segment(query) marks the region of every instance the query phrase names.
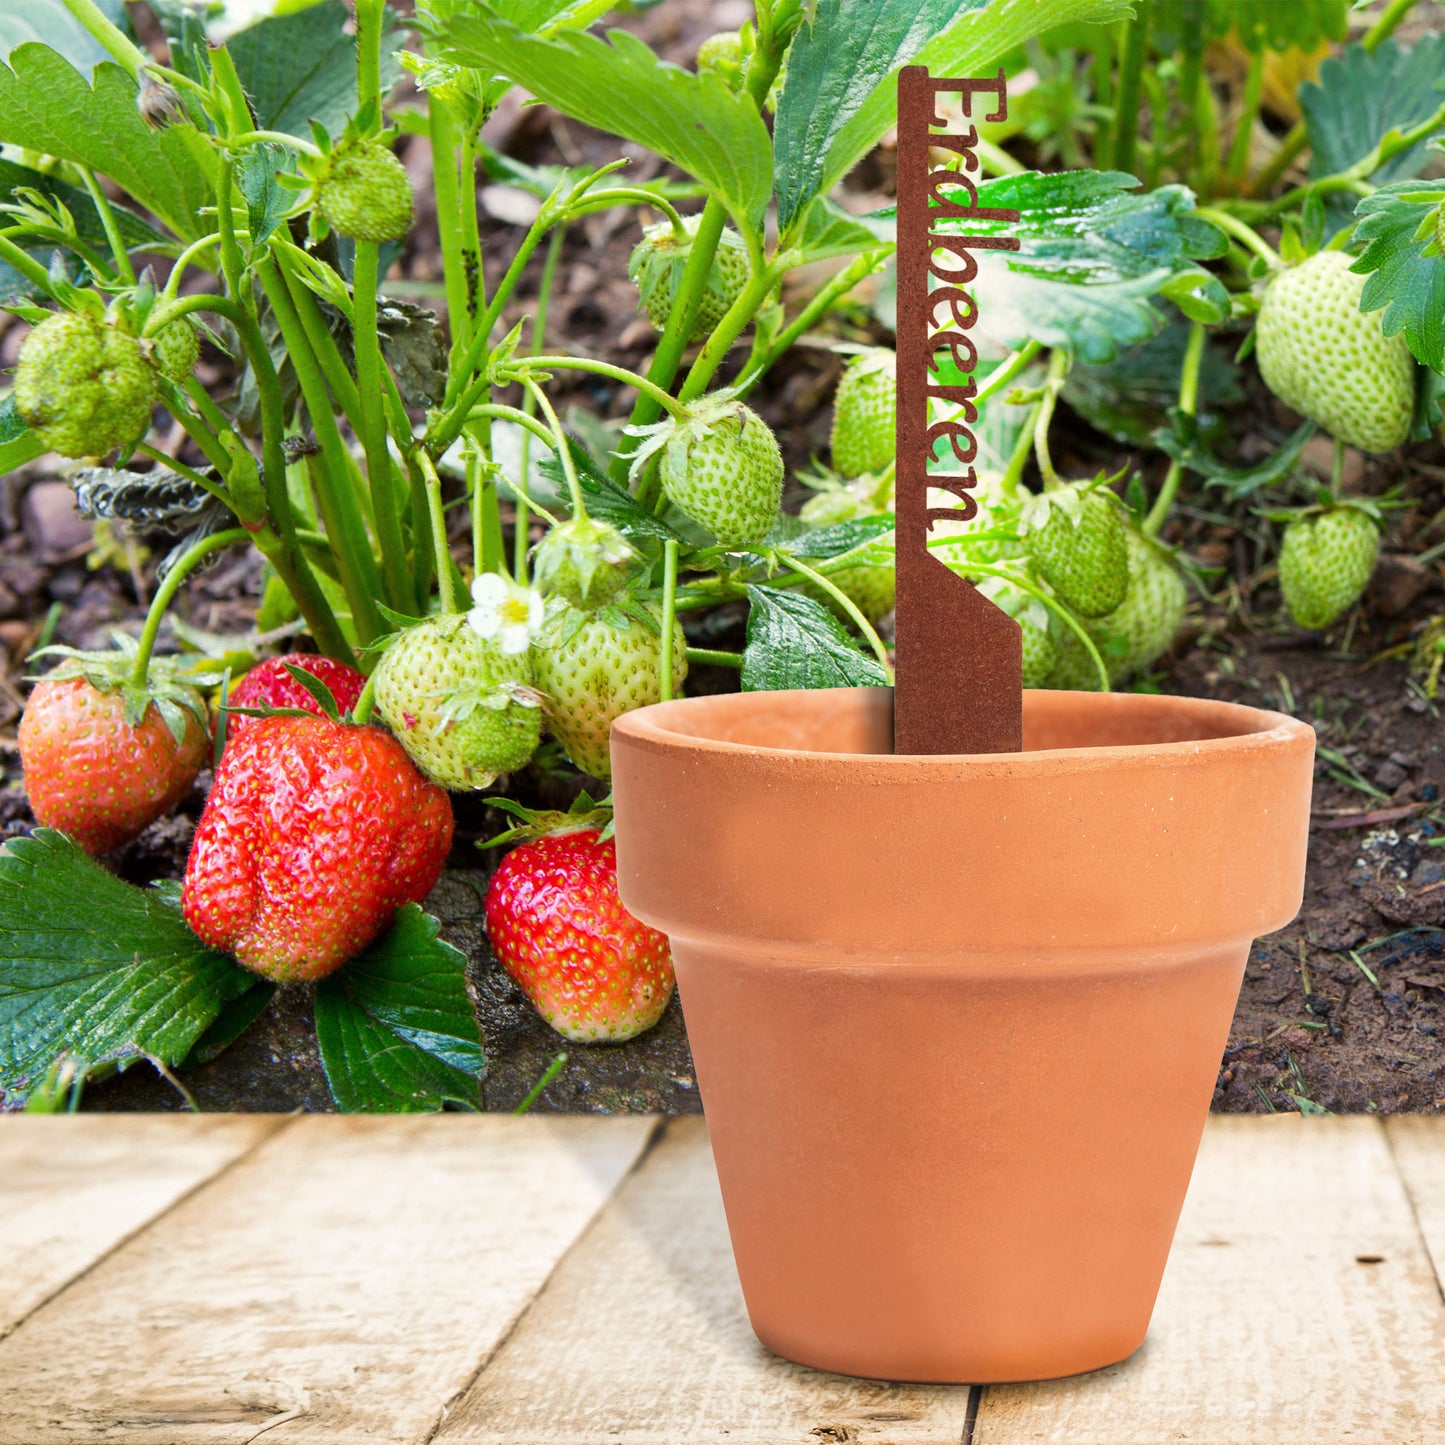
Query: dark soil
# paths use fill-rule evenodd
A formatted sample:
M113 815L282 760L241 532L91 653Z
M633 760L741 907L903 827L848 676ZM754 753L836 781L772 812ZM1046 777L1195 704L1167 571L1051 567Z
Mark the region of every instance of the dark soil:
M1284 709L1315 724L1321 746L1305 903L1296 923L1254 946L1214 1100L1222 1112L1445 1110L1445 845L1445 732L1409 658L1418 637L1444 609L1441 567L1421 568L1409 555L1437 544L1445 527L1445 451L1436 443L1381 462L1350 455L1346 483L1372 496L1398 485L1406 505L1392 514L1385 558L1365 604L1329 635L1294 636L1282 620L1257 498L1226 505L1213 493L1186 498L1169 536L1210 572L1211 602L1197 604L1174 656L1141 686ZM0 837L30 827L14 743L27 657L47 627L52 641L101 647L113 626L138 631L153 562L122 549L97 568L91 527L76 517L61 473L42 461L0 484ZM465 952L490 1064L483 1099L489 1109L514 1108L563 1046L491 957L481 923L488 857L472 845L497 830L497 817L472 800L458 800L458 840L452 868L429 902L450 941ZM549 331L551 344L633 365L645 362L653 338L624 273L637 228L634 213L616 210L573 228L563 253ZM281 1110L330 1108L304 991L289 990L217 1061L186 1073L183 1082L201 1109ZM700 1108L680 1010L675 1002L656 1029L625 1046L568 1047L569 1061L536 1105L551 1110L692 1112ZM757 404L780 434L791 469L824 451L838 357L823 347L801 347L776 371ZM488 125L490 142L528 163L604 161L617 154L617 142L586 132L539 107L504 106ZM252 627L261 576L257 557L234 555L192 581L176 610L206 632L244 634ZM190 799L112 861L136 883L180 875L207 777ZM1063 410L1056 424L1056 460L1072 475L1133 463L1157 487L1163 459L1124 450ZM671 57L686 61L707 32L738 20L725 4L673 3L632 21ZM423 205L412 247L387 288L397 296L419 293L440 276L424 149L406 151ZM143 1066L88 1090L83 1106L94 1109L177 1109L186 1102L171 1084ZM1274 447L1293 421L1257 392L1228 419L1240 458L1260 457ZM515 197L485 192L488 274L500 274L519 235L507 212ZM628 397L609 384L558 377L558 393L579 410L618 416ZM517 782L521 794L556 807L575 786L536 766ZM697 623L702 646L739 647L740 617L725 612ZM836 335L867 338L872 323L861 306L838 319ZM857 174L860 207L886 185L886 164ZM735 686L735 674L698 668L689 690ZM12 366L19 331L0 320L0 365ZM535 305L535 273L517 297L517 316Z

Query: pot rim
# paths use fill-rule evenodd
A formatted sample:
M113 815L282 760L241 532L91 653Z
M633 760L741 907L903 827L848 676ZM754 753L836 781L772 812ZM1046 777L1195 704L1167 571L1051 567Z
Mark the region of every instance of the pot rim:
M1183 715L1204 712L1235 719L1240 731L1221 736L1165 741L1033 749L1003 753L940 754L850 753L778 747L702 736L669 726L667 720L681 712L701 712L717 706L743 712L766 701L805 699L813 706L861 701L861 693L892 695L892 688L857 687L705 695L655 704L625 713L612 723L613 733L642 746L767 761L780 760L824 765L865 764L871 768L956 770L960 766L1039 770L1073 762L1128 762L1148 759L1219 759L1232 753L1271 750L1315 733L1309 724L1284 713L1221 700L1162 694L1106 693L1024 689L1025 706L1031 697L1067 698L1083 709Z

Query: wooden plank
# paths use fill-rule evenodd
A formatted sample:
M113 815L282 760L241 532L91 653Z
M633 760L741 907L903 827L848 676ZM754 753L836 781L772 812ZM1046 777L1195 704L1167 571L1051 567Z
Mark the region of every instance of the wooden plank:
M146 1224L288 1122L278 1116L18 1115L0 1120L0 1216L6 1262L0 1272L0 1340L42 1304Z
M734 1268L715 1174L702 1119L670 1122L666 1135L563 1263L507 1342L444 1423L434 1445L805 1445L842 1441L892 1445L954 1445L962 1438L969 1392L966 1388L892 1385L812 1372L770 1355L751 1334Z
M119 1445L244 1445L264 1430L265 1445L419 1442L428 1439L446 1403L468 1384L565 1252L634 1164L657 1124L653 1119L445 1117L305 1117L172 1212L163 1227L139 1235L0 1344L0 1442L6 1445L102 1440Z
M1161 1445L1188 1440L1216 1445L1360 1445L1420 1445L1445 1440L1445 1305L1380 1122L1368 1117L1314 1119L1211 1119L1147 1342L1128 1362L1084 1377L1038 1385L989 1388L982 1397L974 1444Z
M1445 1291L1445 1116L1397 1115L1385 1120L1387 1138L1404 1181L1421 1232L1431 1256L1438 1280Z

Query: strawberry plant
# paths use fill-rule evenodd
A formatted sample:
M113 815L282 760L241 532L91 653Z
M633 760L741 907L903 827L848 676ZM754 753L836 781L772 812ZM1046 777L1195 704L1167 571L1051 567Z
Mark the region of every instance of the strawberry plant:
M215 44L195 6L150 0L146 49L117 5L38 0L23 30L0 18L0 298L27 329L0 412L0 473L58 453L86 516L168 531L177 542L136 644L65 660L36 687L20 740L35 815L101 855L192 787L212 715L228 734L187 873L185 904L110 881L96 896L154 943L155 979L202 974L186 1029L162 1035L108 999L98 1024L69 995L78 964L105 990L125 972L106 947L81 958L54 933L0 929L0 1094L21 1103L61 1052L87 1072L150 1056L170 1070L264 1004L265 985L221 954L274 981L316 980L316 1030L336 1102L365 1108L473 1103L483 1062L460 963L416 906L441 868L452 817L444 795L609 776L609 722L721 667L745 689L888 684L895 358L885 342L895 216L887 205L848 209L840 184L890 132L900 66L1023 76L1008 121L982 127L986 174L957 182L979 208L1018 211L1018 252L980 252L981 355L961 332L940 383L977 382L978 515L935 527L931 546L1021 621L1030 684L1100 688L1144 674L1176 641L1190 592L1212 584L1178 547L1180 506L1212 495L1284 503L1315 427L1336 439L1330 496L1313 485L1277 556L1288 618L1322 628L1347 613L1368 579L1379 537L1369 510L1340 495L1347 447L1385 453L1431 434L1445 393L1445 189L1427 175L1445 133L1441 35L1396 39L1409 0L1376 8L1352 41L1346 0L1270 6L1224 0L760 0L742 29L709 38L688 69L604 21L607 0L420 0L404 22L373 0L284 8ZM636 370L568 344L547 312L567 242L605 213L625 216L636 307L653 342ZM250 547L265 561L257 642L224 649L178 625L170 634L197 656L154 656L183 581L223 551ZM806 339L838 350L829 452L796 478L769 377ZM616 141L605 164L529 165L493 147L486 122L510 96L526 95ZM1302 423L1267 460L1221 457L1217 409L1238 399L1248 349L1261 380ZM48 832L0 855L2 897L39 918L92 866ZM427 173L434 193L440 315L400 298L408 262ZM1122 473L1056 466L1060 404L1132 452ZM620 427L566 408L564 384L581 376L625 403ZM103 762L81 787L65 776L82 695ZM526 199L524 225L492 231L478 192L495 182ZM300 816L325 820L354 877L292 827ZM26 998L39 997L47 1027L19 1042ZM1237 81L1210 69L1221 47L1240 60ZM1315 57L1287 86L1282 56ZM540 996L544 959L517 967ZM1265 121L1276 92L1287 115L1274 134Z

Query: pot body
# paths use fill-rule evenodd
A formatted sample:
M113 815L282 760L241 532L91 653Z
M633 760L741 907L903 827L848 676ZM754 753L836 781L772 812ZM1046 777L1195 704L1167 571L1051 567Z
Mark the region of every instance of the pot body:
M1187 698L1026 693L1024 753L951 758L888 755L891 695L881 689L692 698L627 714L612 729L619 883L625 906L669 935L743 1291L757 1336L778 1354L815 1367L879 1378L984 1383L1072 1374L1121 1360L1142 1342L1196 1153L1251 939L1290 920L1302 896L1314 733L1282 715Z

